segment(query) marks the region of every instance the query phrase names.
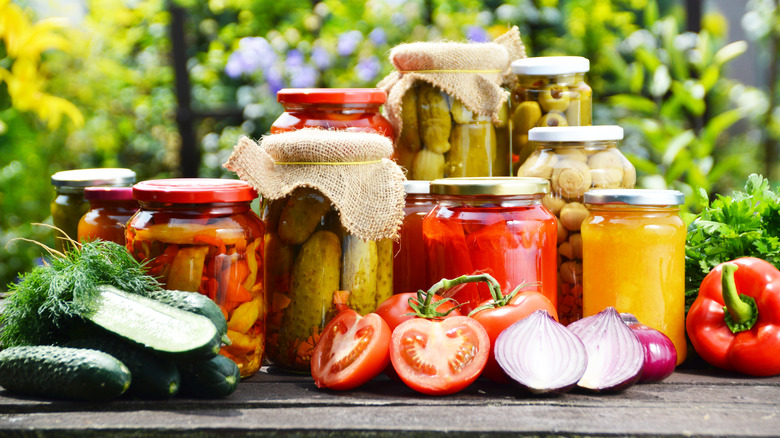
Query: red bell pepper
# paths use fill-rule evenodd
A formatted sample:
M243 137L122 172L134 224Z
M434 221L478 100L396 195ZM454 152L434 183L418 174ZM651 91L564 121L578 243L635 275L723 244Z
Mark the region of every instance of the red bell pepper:
M707 362L720 368L756 376L768 376L780 374L780 271L771 264L758 258L744 257L717 266L702 281L698 296L688 312L686 323L687 333L697 353Z

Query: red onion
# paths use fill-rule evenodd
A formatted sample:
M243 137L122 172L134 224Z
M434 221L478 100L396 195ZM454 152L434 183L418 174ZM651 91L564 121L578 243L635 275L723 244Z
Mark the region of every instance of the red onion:
M529 316L513 324L500 333L494 344L494 356L499 365L509 377L531 392L536 394L565 392L574 386L585 372L588 361L584 345L574 334L543 310L537 310Z
M604 311L569 324L567 328L576 334L584 343L588 356L588 365L584 374L577 384L581 388L597 392L608 392L621 391L637 382L641 374L644 361L644 351L641 343L631 329L625 325L614 307L607 307Z
M620 317L627 326L632 329L634 333L642 344L644 352L644 366L639 381L641 383L659 382L672 374L676 366L677 358L677 351L672 341L663 333L651 327L640 323L634 315L629 313L621 313Z

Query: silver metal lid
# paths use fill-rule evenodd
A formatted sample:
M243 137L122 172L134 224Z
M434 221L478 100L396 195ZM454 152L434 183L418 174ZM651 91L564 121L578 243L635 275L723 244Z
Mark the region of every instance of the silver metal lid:
M442 195L489 195L502 196L548 194L550 187L549 180L543 178L527 177L474 177L472 178L444 178L431 181L430 186L431 193Z
M529 130L528 135L529 141L552 142L573 142L596 141L615 141L623 139L624 135L624 131L622 127L615 125L593 125L591 126L544 127L535 127Z
M406 194L430 194L430 181L424 180L405 180L404 183L404 189Z
M584 73L589 71L590 64L587 58L576 56L546 56L544 57L535 57L519 59L511 63L512 72L516 74L533 76L542 75L559 75L579 73Z
M584 203L589 204L617 204L653 206L680 205L684 203L684 195L681 191L673 190L635 189L596 189L587 191L584 195Z
M91 169L78 169L58 172L51 176L51 182L54 186L61 187L115 186L121 186L135 184L136 177L136 173L130 169L122 168L93 168Z

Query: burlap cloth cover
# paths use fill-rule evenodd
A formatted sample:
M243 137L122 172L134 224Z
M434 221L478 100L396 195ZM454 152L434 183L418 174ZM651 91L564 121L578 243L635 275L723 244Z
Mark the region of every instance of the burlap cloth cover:
M316 189L329 198L339 213L342 224L348 232L366 240L378 240L384 238L397 238L403 218L404 198L404 176L401 168L390 159L393 153L392 143L387 137L372 133L304 129L302 130L265 136L259 144L246 137L240 138L224 167L234 172L242 179L254 187L264 198L275 200L290 194L295 188L306 186Z
M428 82L460 100L466 108L474 113L493 118L494 122L498 122L498 114L501 107L508 97L508 93L501 85L510 86L514 81L514 76L511 71L511 64L514 60L527 57L517 26L513 28L490 43L424 42L401 44L390 50L390 60L397 70L383 79L377 86L387 91L388 97L385 108L389 120L397 133L401 132L402 125L401 112L401 102L406 91L418 81Z

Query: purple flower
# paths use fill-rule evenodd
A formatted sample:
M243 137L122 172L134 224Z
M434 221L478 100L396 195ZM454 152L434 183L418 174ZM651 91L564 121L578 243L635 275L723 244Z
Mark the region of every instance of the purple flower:
M380 62L376 56L371 56L363 59L357 64L356 68L356 72L359 79L365 82L369 82L376 78L381 68Z
M478 26L470 26L467 30L466 35L469 40L475 42L486 42L490 41L488 33L482 28Z
M289 69L300 67L304 64L304 56L300 51L296 49L292 49L287 53L286 66Z
M363 40L363 36L361 32L356 30L354 30L341 34L338 38L337 49L337 53L341 56L348 56L354 53L358 46Z
M381 28L375 28L368 35L370 40L376 45L381 45L387 43L386 32Z
M238 49L229 55L225 70L227 75L233 78L237 78L243 74L249 74L259 69L266 71L276 62L278 56L271 46L268 41L261 37L249 37L240 39Z
M231 53L226 64L225 71L228 76L235 79L239 77L246 72L250 72L250 66L246 65L244 61L243 57L240 52L236 51L236 52Z
M270 89L271 94L275 96L278 91L285 87L282 73L279 68L274 66L270 68L265 72L265 76L266 82Z
M393 26L398 27L403 27L407 25L408 21L407 17L402 13L400 12L395 12L391 17L391 22Z
M311 88L316 85L319 73L315 68L309 65L303 65L289 71L290 77L290 86L294 88Z
M318 69L323 70L329 68L332 64L332 58L330 53L324 48L319 46L315 46L312 50L311 55L311 60Z

